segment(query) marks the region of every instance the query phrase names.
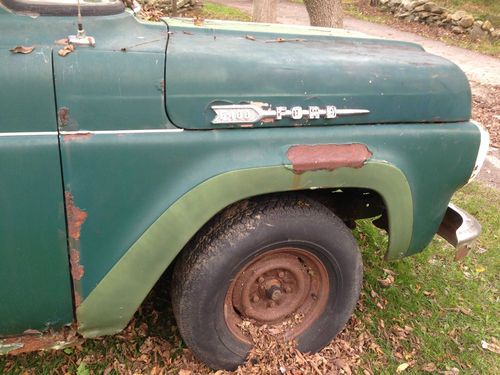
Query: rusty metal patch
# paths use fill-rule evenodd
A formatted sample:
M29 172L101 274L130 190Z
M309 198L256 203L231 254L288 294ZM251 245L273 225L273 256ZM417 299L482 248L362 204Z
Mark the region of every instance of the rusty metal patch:
M87 218L88 216L87 212L75 206L73 197L70 191L66 191L65 194L66 209L67 213L68 225L68 229L69 237L77 242L80 238L80 233L81 227Z
M61 107L58 111L58 122L60 126L67 126L69 123L69 108L65 107Z
M70 191L65 191L65 200L67 220L70 263L70 269L73 282L73 289L75 306L79 305L81 301L79 290L80 288L80 281L84 274L84 268L80 263L80 242L81 228L88 216L87 212L81 209L74 204L74 199Z
M63 140L66 141L77 141L90 139L93 135L91 132L86 132L80 131L80 132L72 134L63 134Z
M361 168L365 163L374 154L363 144L356 143L352 144L332 144L310 145L294 145L289 148L287 154L287 158L291 161L294 173L302 173L307 171L322 170L332 170L343 167L357 168Z
M16 355L33 351L55 349L62 349L75 344L82 339L78 336L74 327L66 327L60 331L43 333L35 330L38 333L26 334L20 336L0 339L0 355L3 354Z
M84 272L84 268L83 267L80 263L80 256L79 252L75 249L70 249L70 258L71 270L72 278L75 280L80 280L83 276Z

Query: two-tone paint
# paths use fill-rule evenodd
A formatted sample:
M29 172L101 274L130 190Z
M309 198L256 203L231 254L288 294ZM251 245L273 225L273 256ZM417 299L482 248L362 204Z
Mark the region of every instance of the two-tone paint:
M328 82L300 64L309 83L298 84L300 69L272 79L258 63L252 68L233 45L236 62L233 67L225 54L218 72L216 43L252 46L253 42L244 38L250 26L232 24L233 31L224 23L210 23L198 29L186 21L166 20L160 23L142 23L128 13L98 17L85 17L85 29L96 41L95 47L78 47L64 58L58 54L60 40L76 31L75 17L31 17L10 12L0 7L0 149L1 193L0 228L0 335L18 335L29 329L43 331L76 322L80 334L90 337L117 332L124 328L153 285L194 234L217 213L234 202L260 194L298 190L353 187L374 190L382 197L388 213L390 238L387 258L394 259L422 251L437 231L453 192L468 181L475 164L481 136L477 126L470 122L470 91L457 67L430 56L439 77L456 77L454 81L439 80L434 83L435 102L416 95L427 91L429 83L415 81L412 72L428 79L426 64L420 64L392 80L383 67L385 91L393 93L393 100L404 93L403 80L411 81L412 98L426 108L406 114L401 109L409 98L401 98L397 108L386 108L367 91L366 96L347 95L348 79L342 81L343 93L328 96ZM214 113L208 110L216 99L223 103L259 99L285 106L307 106L311 99L302 89L307 86L310 93L317 86L316 104L370 109L361 127L352 116L342 122L295 123L288 122L233 129L218 128L211 123ZM257 26L251 33L265 41L255 50L262 61L271 47L280 49L275 59L296 59L300 45L268 41L304 34L319 38L308 49L331 41L339 47L351 44L363 76L369 68L367 50L377 44L396 49L397 44L318 29L287 29L282 26ZM14 54L8 50L17 45L35 46L31 54ZM439 110L439 103L447 103L446 91L462 105ZM352 80L350 92L360 92L370 83ZM402 47L422 59L425 52L413 45ZM352 152L352 159L331 152L338 148ZM264 77L252 84L257 70ZM320 68L323 57L313 60ZM203 51L203 58L197 58L195 51ZM293 87L292 94L286 94L286 87ZM341 78L341 68L333 74Z

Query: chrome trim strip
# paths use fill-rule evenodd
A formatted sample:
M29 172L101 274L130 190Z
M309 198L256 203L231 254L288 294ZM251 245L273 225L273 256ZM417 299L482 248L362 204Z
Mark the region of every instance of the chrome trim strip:
M95 135L107 135L130 134L144 134L167 133L176 133L183 132L183 129L147 129L139 130L133 129L135 130L104 130L92 131L88 130L68 131L61 131L60 134L63 135L84 135L88 134Z
M53 131L55 132L12 132L0 133L0 137L6 137L25 136L57 136L59 132Z
M443 238L452 245L459 251L475 240L481 234L481 224L470 214L451 203L450 203L442 222L438 230L437 234Z

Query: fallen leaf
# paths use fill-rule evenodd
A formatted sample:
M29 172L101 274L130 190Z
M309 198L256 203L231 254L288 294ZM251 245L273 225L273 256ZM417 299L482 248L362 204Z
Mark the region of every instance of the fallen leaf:
M23 334L28 335L42 335L42 332L38 330L34 329L28 329L24 331Z
M383 268L383 270L386 274L394 276L396 275L395 272L389 269L387 269Z
M74 51L75 47L73 46L75 45L69 44L65 46L58 51L58 55L62 57L64 57L70 53Z
M445 375L457 375L461 372L460 371L458 368L454 367L449 370L444 371L440 371L439 373Z
M35 46L30 46L30 47L19 45L15 47L10 49L9 51L13 53L26 54L30 54L35 48Z
M396 370L396 373L400 373L406 370L409 366L409 364L407 363L403 363L399 365Z
M203 26L204 24L204 18L200 17L195 17L193 20L195 26Z
M423 294L428 297L434 297L435 295L435 291L433 290L429 291L424 291Z
M377 279L377 280L382 286L387 287L393 284L394 282L394 277L393 275L389 275L384 279Z
M432 363L428 363L422 366L422 371L433 373L437 370L437 367L434 363L430 362Z
M481 273L485 271L486 269L485 267L481 266L477 266L476 268L476 272Z
M486 248L479 247L476 251L476 253L481 254L482 254L488 251Z
M181 369L180 371L179 369L178 375L191 375L192 373L192 371L183 369Z
M500 345L499 345L496 343L489 343L483 340L481 342L481 347L486 350L499 354L500 354Z
M442 310L446 311L450 311L454 312L461 313L467 316L473 316L473 314L471 310L467 308L462 307L458 306L460 307L446 308L442 308Z

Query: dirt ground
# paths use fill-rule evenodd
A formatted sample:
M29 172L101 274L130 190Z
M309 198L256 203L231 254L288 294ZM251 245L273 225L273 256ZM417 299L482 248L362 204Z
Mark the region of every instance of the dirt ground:
M490 149L483 168L478 179L489 186L500 189L500 59L457 47L451 46L433 38L439 37L440 33L449 33L445 29L414 23L407 23L396 20L390 21L390 25L373 23L345 16L344 21L344 28L373 36L419 43L429 52L447 58L459 66L465 73L469 79L473 95L473 118L487 128L490 134ZM279 0L277 22L286 24L309 25L309 19L304 5L286 0ZM210 0L214 2L243 10L251 14L252 8L252 0ZM366 5L361 1L363 12L378 15L383 13Z

